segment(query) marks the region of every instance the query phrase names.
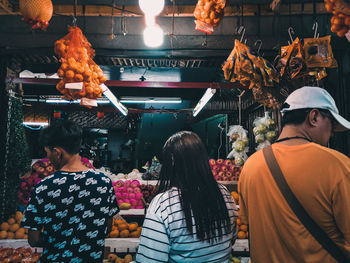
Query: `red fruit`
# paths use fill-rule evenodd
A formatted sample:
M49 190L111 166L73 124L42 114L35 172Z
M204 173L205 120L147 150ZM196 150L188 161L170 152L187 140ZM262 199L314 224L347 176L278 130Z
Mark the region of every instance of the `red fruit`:
M141 190L147 189L146 188L147 186L145 184L141 184L140 186Z
M212 168L212 170L214 170L218 172L219 170L220 172L220 166L216 165L215 164Z
M226 174L227 177L232 177L234 175L229 171L227 171Z
M228 171L233 172L234 170L234 166L232 165L228 167Z
M222 178L223 181L228 181L228 178L225 174Z
M215 178L216 181L221 181L222 179L223 178L219 175L216 175Z
M147 188L149 191L155 190L154 189L153 185L148 185Z
M37 170L38 173L41 174L45 171L45 168L43 167L38 167Z
M221 171L217 174L222 177L226 174L222 171Z
M48 161L42 161L41 164L42 167L48 167L50 164L50 162Z
M39 176L39 174L37 173L32 173L31 177L34 178L38 178Z
M46 171L49 173L53 172L54 171L54 167L51 165L50 165L46 167Z
M215 159L210 159L209 162L210 166L212 166L216 165L216 163Z
M225 160L224 163L224 165L229 166L233 165L232 164L232 161L228 159L229 160Z
M212 173L215 178L215 174L216 176L218 172L216 170L212 170Z
M221 171L225 172L229 171L228 170L226 166L221 166Z
M42 174L43 177L47 177L49 174L45 169L44 172Z
M223 159L219 159L215 162L219 165L222 165L224 161Z
M37 170L38 166L39 168L40 166L39 162L37 162L33 164L32 169Z

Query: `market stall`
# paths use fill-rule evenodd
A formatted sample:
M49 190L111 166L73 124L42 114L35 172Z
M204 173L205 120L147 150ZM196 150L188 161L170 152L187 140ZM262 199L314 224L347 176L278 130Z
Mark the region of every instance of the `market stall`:
M83 127L84 135L81 161L85 166L105 173L112 181L121 213L114 219L113 228L106 239L105 260L109 262L130 262L135 259L144 218L148 205L156 194L161 162L161 147L170 135L180 130L193 130L200 136L206 147L210 158L209 162L215 181L226 186L238 205L237 185L242 167L250 154L273 143L281 128L279 109L287 95L301 86L316 85L326 87L335 97L342 113L350 114L347 101L350 97L349 82L349 51L350 7L346 1L316 1L300 4L297 0L282 4L278 12L273 14L268 0L262 4L255 0L248 5L240 1L198 1L196 7L189 1L167 3L159 18L140 22L145 11L136 4L102 2L98 8L96 0L87 5L75 2L68 6L60 1L42 1L46 6L37 9L40 15L35 15L30 0L19 2L18 8L12 0L7 7L2 3L1 8L11 13L9 20L0 15L4 25L0 30L11 41L0 40L1 46L15 46L13 50L4 48L0 54L4 67L1 72L0 125L1 139L0 214L0 258L10 258L11 263L28 257L28 262L36 262L42 250L38 248L28 249L27 231L19 226L33 186L55 171L37 143L40 128L58 119L71 119ZM146 50L140 33L144 27L167 26L168 33L161 49ZM248 228L237 219L238 238L232 249L231 262L247 261L249 255ZM350 135L340 135L331 142L334 147L349 155ZM21 16L25 17L19 26L13 26ZM273 30L266 29L263 24L271 23ZM238 25L233 35L232 24ZM12 33L6 26L15 28ZM35 40L29 34L37 34Z

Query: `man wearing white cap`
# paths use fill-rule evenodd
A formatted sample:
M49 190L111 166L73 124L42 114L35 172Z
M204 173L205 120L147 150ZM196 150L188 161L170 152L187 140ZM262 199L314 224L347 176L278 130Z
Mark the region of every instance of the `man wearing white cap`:
M279 138L273 145L255 153L246 162L241 174L238 187L240 194L240 214L241 222L249 225L250 251L252 263L267 262L285 263L318 262L350 262L350 159L341 153L326 147L333 132L350 130L350 122L340 116L334 100L326 90L318 87L303 87L290 94L282 108L282 131Z

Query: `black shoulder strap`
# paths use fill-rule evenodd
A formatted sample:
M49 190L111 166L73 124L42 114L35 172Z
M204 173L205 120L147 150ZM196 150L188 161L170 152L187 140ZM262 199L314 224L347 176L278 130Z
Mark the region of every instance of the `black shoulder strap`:
M292 210L298 218L311 234L323 247L326 250L340 263L345 263L350 261L348 260L340 249L328 236L314 221L305 210L293 193L285 179L283 174L272 151L272 147L268 146L263 149L263 153L270 171L282 194Z

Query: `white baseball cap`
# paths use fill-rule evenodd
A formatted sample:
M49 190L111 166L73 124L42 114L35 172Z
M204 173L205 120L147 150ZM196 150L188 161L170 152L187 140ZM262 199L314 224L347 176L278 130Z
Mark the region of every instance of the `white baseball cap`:
M285 102L286 107L281 110L282 116L283 113L299 109L309 108L314 109L324 109L329 111L333 116L338 123L337 128L336 126L335 131L344 131L350 129L350 122L346 120L346 119L339 115L339 111L332 96L324 89L317 87L305 86L298 89L291 93L287 98Z

